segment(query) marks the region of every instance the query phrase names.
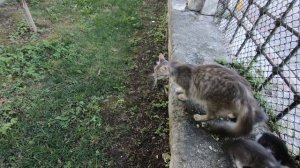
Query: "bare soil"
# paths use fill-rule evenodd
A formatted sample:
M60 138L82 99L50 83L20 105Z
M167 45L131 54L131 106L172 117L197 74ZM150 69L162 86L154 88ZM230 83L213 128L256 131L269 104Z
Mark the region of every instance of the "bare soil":
M12 2L10 3L5 3L0 5L0 45L4 45L7 46L13 44L25 44L30 42L34 40L38 40L47 39L50 32L55 35L55 33L51 31L50 21L45 19L34 18L36 26L39 28L37 34L38 32L37 37L33 38L33 34L30 29L26 24L26 26L28 30L22 31L25 31L21 33L21 30L17 30L20 29L24 29L23 25L21 25L21 23L26 21L25 20L24 12L21 6L16 3ZM58 25L54 25L51 27L55 26L62 25L64 26L68 24L59 24Z
M10 38L9 40L9 34L13 31L11 30L15 30L17 26L17 24L21 19L22 15L22 11L21 8L15 5L1 5L0 8L0 45L5 44L10 44L11 42Z
M120 167L154 167L152 168L167 167L161 154L169 152L168 133L168 113L167 106L159 107L154 105L168 101L167 100L167 95L164 90L167 83L161 81L156 88L153 88L153 79L149 76L152 72L159 53L167 51L167 38L160 44L154 43L155 38L151 32L154 29L159 26L157 21L166 10L166 1L154 0L145 0L143 9L140 13L143 21L143 26L136 34L137 37L141 39L138 44L134 61L134 67L129 75L129 83L128 81L129 90L126 95L126 103L125 107L113 110L109 108L105 121L112 127L118 127L115 125L128 125L129 133L121 134L118 133L120 137L116 136L114 144L108 152L110 156L114 158L113 166ZM106 107L112 107L110 104Z

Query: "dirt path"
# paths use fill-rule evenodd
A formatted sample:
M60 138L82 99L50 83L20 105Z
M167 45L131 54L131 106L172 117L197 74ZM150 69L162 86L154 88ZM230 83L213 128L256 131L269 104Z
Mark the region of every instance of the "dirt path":
M107 103L107 115L105 118L106 122L112 127L117 128L124 124L124 126L129 126L127 133L122 134L117 131L116 135L114 144L108 152L109 154L114 160L113 166L120 167L164 167L167 165L162 157L162 154L166 155L169 151L168 134L168 123L167 100L167 95L165 91L166 81L158 84L158 87L152 89L153 80L149 75L151 74L158 55L161 52L167 52L166 27L166 1L156 0L146 0L144 3L144 9L139 12L143 22L142 28L136 33L137 44L137 48L134 60L134 67L129 75L129 90L125 98L125 105L116 109L111 109L111 105Z

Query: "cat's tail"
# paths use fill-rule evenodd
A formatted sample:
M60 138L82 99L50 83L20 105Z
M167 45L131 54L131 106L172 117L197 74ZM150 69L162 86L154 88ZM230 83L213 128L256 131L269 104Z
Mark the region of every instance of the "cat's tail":
M245 103L243 103L242 102L240 110L241 109L239 116L237 118L236 122L226 121L215 121L212 125L212 131L224 136L228 136L235 137L244 136L250 133L252 130L254 123L254 117L252 109L249 104Z
M256 115L256 111L258 110L256 105L257 103L253 96L252 96L248 90L243 90L244 92L243 98L238 99L234 102L235 104L236 110L238 113L236 120L236 122L226 121L216 121L216 122L212 124L212 129L219 134L226 136L236 137L248 135L252 130L253 126L257 121L258 120L264 120L261 118L265 118L262 116L258 116Z
M261 107L257 106L257 108L255 110L255 121L254 119L255 123L263 122L266 122L269 118L268 117Z

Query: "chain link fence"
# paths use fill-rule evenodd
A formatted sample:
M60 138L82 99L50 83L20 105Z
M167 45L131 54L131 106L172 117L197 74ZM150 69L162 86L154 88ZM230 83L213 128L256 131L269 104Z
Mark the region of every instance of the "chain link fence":
M243 66L245 71L253 76L253 82L256 84L254 89L259 95L261 104L269 115L271 120L276 126L273 131L287 143L292 155L299 156L300 152L300 48L300 0L219 0L216 14L214 21L218 24L220 29L224 32L228 53L231 59Z

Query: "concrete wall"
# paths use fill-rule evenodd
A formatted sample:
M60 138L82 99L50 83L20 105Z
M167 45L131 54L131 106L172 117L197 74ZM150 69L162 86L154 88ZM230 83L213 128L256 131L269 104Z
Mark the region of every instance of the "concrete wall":
M218 0L187 0L187 7L188 9L194 11L202 13L200 14L209 15L214 15L216 11L217 7Z

